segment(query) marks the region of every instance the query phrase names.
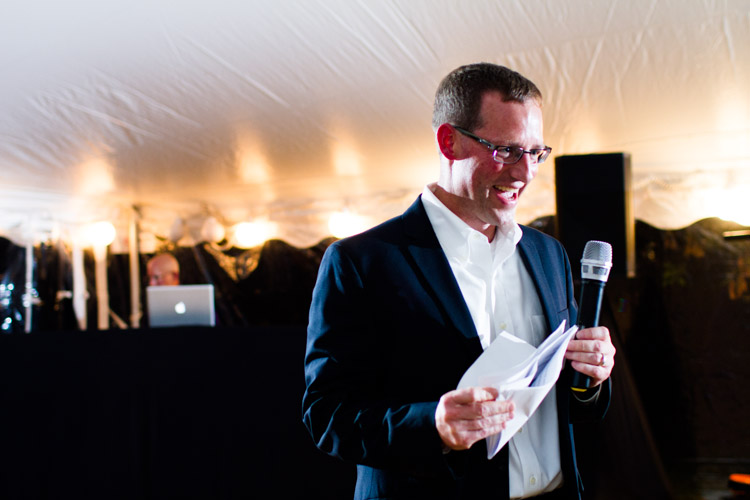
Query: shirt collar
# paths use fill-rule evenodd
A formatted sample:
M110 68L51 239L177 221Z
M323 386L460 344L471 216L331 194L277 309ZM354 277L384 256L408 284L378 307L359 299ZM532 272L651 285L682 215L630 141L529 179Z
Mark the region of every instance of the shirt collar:
M436 186L436 182L425 186L422 195L423 205L443 250L449 258L454 257L467 257L470 252L469 242L479 234L486 241L486 237L478 231L472 228L449 209L437 198L433 191ZM513 253L522 235L522 230L518 224L514 223L510 230L505 233L496 228L495 237L491 243L493 254L500 256L502 261Z

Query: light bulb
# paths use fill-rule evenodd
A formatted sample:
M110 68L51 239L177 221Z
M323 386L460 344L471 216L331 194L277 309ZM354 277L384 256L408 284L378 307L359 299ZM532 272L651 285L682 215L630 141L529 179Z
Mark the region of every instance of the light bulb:
M234 241L236 246L242 248L251 248L262 244L266 241L274 237L276 230L276 224L268 221L262 221L244 222L239 223L234 226Z
M332 235L338 238L342 238L359 233L367 229L368 224L366 219L359 215L346 211L331 213L328 225Z
M100 221L88 225L85 230L86 241L93 246L98 247L106 247L114 241L116 236L116 230L112 223L107 221Z

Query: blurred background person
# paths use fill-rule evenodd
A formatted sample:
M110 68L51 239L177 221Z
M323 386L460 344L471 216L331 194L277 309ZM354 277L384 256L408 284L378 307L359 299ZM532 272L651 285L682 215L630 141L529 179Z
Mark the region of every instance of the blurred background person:
M180 268L177 259L172 255L168 253L163 253L155 256L150 259L147 264L147 268L148 282L149 286L171 286L180 284Z

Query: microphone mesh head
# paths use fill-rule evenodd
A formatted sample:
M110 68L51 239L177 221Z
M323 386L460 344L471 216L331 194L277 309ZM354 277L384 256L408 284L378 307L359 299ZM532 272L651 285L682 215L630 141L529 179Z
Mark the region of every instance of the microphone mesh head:
M583 259L604 262L610 264L612 263L612 247L609 243L600 241L593 240L586 243L583 254Z

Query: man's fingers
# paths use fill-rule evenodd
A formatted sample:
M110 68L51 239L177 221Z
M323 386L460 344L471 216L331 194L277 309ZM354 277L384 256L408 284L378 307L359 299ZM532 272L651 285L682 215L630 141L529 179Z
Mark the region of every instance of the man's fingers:
M497 421L506 421L511 419L515 408L512 401L494 401L490 402L473 403L446 408L446 420L450 421L463 422L466 428L473 428Z
M512 412L514 408L512 401L496 400L499 394L497 390L491 387L483 388L472 387L453 391L445 394L441 399L443 405L448 419L463 420L474 420L501 414Z
M500 432L505 429L507 421L513 418L513 412L500 413L485 417L477 418L461 418L455 419L445 414L441 416L439 410L436 414L436 423L437 429L443 441L449 448L457 450L470 448L476 442L487 437Z
M576 337L569 342L566 353L566 358L572 360L595 365L599 364L603 357L606 359L613 359L616 351L614 346L611 341L608 329L604 327L596 327L580 330L576 335Z
M497 400L498 392L495 388L467 388L449 392L441 397L435 415L438 431L445 444L452 449L466 449L479 440L503 430L507 421L513 418L515 406L512 401Z
M609 330L605 327L596 327L586 328L579 330L575 335L574 339L583 340L608 340L610 337Z
M458 389L445 394L442 399L448 404L467 404L479 401L490 401L496 399L498 395L498 391L491 387L482 388L476 387L469 387L471 388Z

